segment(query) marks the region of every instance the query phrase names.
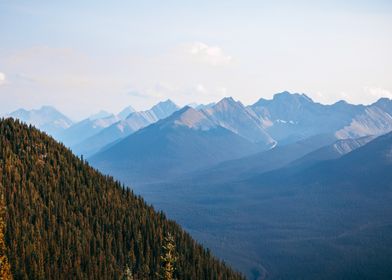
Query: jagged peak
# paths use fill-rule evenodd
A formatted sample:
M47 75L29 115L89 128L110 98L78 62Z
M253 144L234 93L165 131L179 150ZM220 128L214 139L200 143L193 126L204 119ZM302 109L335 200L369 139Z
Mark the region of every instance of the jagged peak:
M164 125L171 125L173 124L177 126L185 126L189 128L206 130L214 126L215 126L203 113L189 106L185 106L174 113L166 119L160 121L161 126Z
M392 99L385 97L383 97L377 100L377 101L372 104L372 105L375 104L384 104L392 102Z
M272 99L269 99L261 98L251 106L264 106L271 103L272 102L282 102L280 101L289 102L294 102L292 101L303 103L314 103L314 102L310 97L303 93L291 93L288 91L282 91L284 92L277 93L273 95Z
M290 98L291 99L303 100L308 102L312 102L313 104L313 100L310 97L303 93L291 93L288 91L284 91L280 93L276 93L273 97L273 100L285 98L286 99Z
M121 119L125 119L131 114L137 111L130 105L126 107L117 114Z
M221 109L224 108L226 109L232 107L244 107L242 103L240 101L236 101L231 97L225 97L222 99L211 108L213 108L217 109L217 108Z
M151 109L156 108L163 106L171 106L179 108L176 103L175 103L170 99L166 99L166 100L158 102L157 104L152 107L153 108Z

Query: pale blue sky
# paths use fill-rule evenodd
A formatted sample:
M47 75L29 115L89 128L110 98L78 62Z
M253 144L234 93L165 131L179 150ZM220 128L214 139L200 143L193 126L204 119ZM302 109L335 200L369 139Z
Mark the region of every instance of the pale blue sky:
M202 103L216 101L225 96L232 96L248 105L261 97L269 98L276 92L287 90L306 93L316 101L330 103L342 99L355 103L370 103L382 96L392 97L392 1L179 1L0 1L0 113L8 112L20 107L35 108L44 104L53 105L77 120L101 109L116 112L126 105L131 105L139 109L144 109L161 100L169 98L181 105L193 102Z

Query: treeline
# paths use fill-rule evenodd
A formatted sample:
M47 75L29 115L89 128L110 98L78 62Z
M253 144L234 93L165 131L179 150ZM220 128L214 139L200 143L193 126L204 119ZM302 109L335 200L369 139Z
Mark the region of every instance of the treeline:
M172 236L176 255L172 277L179 279L243 279L243 277L215 258L198 244L174 222L166 219L164 213L157 213L140 198L112 178L101 174L71 153L68 149L40 131L11 119L1 119L0 124L0 186L7 209L5 215L6 227L5 236L6 250L14 279L123 279L125 272L132 274L134 279L156 279L162 269L162 258L165 236Z

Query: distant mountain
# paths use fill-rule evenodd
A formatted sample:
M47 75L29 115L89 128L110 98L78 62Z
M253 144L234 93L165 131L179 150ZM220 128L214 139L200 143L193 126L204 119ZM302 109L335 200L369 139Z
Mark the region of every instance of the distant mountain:
M136 132L130 135L123 140L98 153L90 158L89 162L103 171L112 174L126 182L138 183L149 181L163 181L177 175L226 160L236 158L256 152L266 148L265 142L261 145L253 143L210 120L206 115L190 107L185 107L169 117Z
M292 94L288 92L283 92L275 95L272 100L261 99L250 107L262 121L267 132L276 140L282 144L296 141L307 138L313 135L334 133L340 129L350 124L353 118L364 111L365 106L361 105L352 105L342 101L336 103L332 105L323 105L315 102L304 94Z
M134 108L130 106L129 106L125 108L120 112L119 112L117 116L121 119L123 120L127 118L130 114L136 112Z
M378 137L370 142L335 160L326 161L316 164L308 169L301 171L301 174L296 174L292 176L298 181L311 182L316 181L328 184L335 184L337 185L346 184L359 189L362 187L367 188L373 188L376 183L378 190L390 190L390 185L392 181L392 175L390 171L392 170L392 132ZM369 140L368 138L363 138L365 142ZM304 171L307 175L303 176Z
M195 109L199 110L203 109L207 109L212 107L217 103L213 102L212 103L204 104L200 104L195 107Z
M10 117L18 119L28 124L34 125L36 127L46 132L51 135L57 136L60 132L70 127L73 123L70 119L60 112L53 107L49 106L44 106L39 109L35 109L31 110L20 109L11 113L6 115L5 117Z
M307 155L294 164L259 175L253 177L245 182L265 182L266 184L283 185L284 182L290 185L294 185L323 184L334 186L346 184L350 186L360 188L361 186L370 187L375 184L380 188L388 188L391 181L387 178L392 178L389 171L392 165L392 159L391 155L392 147L392 132L375 138L373 137L365 137L354 140L347 140L339 141L329 147L325 147ZM327 150L332 148L336 151L325 157L326 161L321 159ZM312 165L310 161L316 155L319 155L321 160L315 160ZM343 155L338 157L337 153ZM302 161L305 165L299 164ZM307 157L309 161L304 161Z
M327 160L336 159L366 144L376 138L375 136L368 136L355 139L349 139L337 140L334 135L324 134L315 136L293 143L281 146L277 146L272 149L247 156L237 159L226 161L213 166L193 172L177 178L176 182L185 182L196 181L200 183L221 184L234 181L243 180L253 176L260 175L267 172L285 167L293 167L295 166L303 168L308 167L318 162Z
M7 254L14 279L131 279L158 279L163 265L164 246L173 245L171 252L175 256L173 279L228 279L239 280L244 278L215 257L196 242L176 223L167 219L162 212L157 212L141 198L110 177L102 175L53 139L37 130L10 119L0 119L0 167L1 219L5 224L5 239L2 224L2 257ZM132 275L125 277L126 269Z
M390 115L392 115L392 100L388 98L380 98L379 100L372 104L371 105L379 108Z
M154 106L150 109L155 115L158 119L162 119L165 118L170 115L174 112L178 110L179 108L174 102L169 99L168 100L161 102Z
M82 154L87 157L92 155L104 147L129 135L140 129L145 127L161 119L169 116L173 113L178 110L178 106L171 101L167 101L158 103L149 110L145 111L130 113L127 117L116 122L87 138L73 147L73 151L77 154ZM129 107L123 110L130 112Z
M321 135L316 135L300 141L282 146L278 145L272 149L253 154L236 159L230 160L190 173L178 178L177 181L185 182L194 181L213 184L222 184L236 180L246 179L250 176L254 176L257 174L261 174L272 170L281 168L292 162L301 158L308 154L333 144L337 140L334 135L325 134Z
M112 116L112 114L106 111L102 110L97 113L90 116L87 118L93 121L99 119L107 118L108 117Z
M93 119L88 118L74 124L70 127L59 134L56 139L64 143L68 147L73 147L77 144L96 134L105 128L108 127L119 120L116 116L112 115L103 118Z
M254 229L246 232L246 236L253 236L250 241L251 247L243 246L247 253L252 254L245 248L259 248L258 258L269 267L269 277L279 279L285 278L322 279L388 279L392 277L392 270L390 266L392 259L392 253L390 249L392 245L392 190L391 186L392 178L392 132L379 137L365 145L337 159L319 162L306 168L296 166L274 171L243 181L239 184L243 203L229 206L241 210L233 219L253 216L247 221ZM258 217L254 213L264 213ZM292 262L293 258L300 261ZM268 230L264 225L270 225Z
M239 101L235 102L233 98L229 97L223 99L216 104L208 108L200 109L205 115L215 123L247 139L252 142L261 142L268 145L274 145L275 141L268 135L258 117L253 111L247 108Z
M350 124L337 131L336 134L339 138L356 138L365 136L370 135L380 135L392 131L392 116L387 112L392 110L392 103L389 107L379 106L377 103L366 107L361 113L357 115L351 120Z
M336 159L368 143L376 138L375 136L364 136L364 137L353 139L347 139L339 140L332 144L323 147L307 154L301 158L290 163L289 166L301 166L301 168L307 167L319 162L327 160Z
M217 253L247 273L249 279L391 279L392 245L392 155L392 132L379 137L363 145L370 138L363 138L355 140L341 140L331 145L338 154L345 154L335 159L321 161L323 148L313 154L320 157L312 163L290 165L264 173L249 173L247 178L231 176L234 169L220 176L228 176L229 180L218 181L204 180L202 176L188 181L176 181L152 185L147 189L139 188L138 192L155 205L171 215Z

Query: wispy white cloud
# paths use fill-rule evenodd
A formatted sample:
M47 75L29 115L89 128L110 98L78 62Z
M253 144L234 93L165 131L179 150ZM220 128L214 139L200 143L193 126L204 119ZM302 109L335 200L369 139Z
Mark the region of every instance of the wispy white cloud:
M6 77L4 73L0 72L0 85L3 85L6 81Z
M204 62L215 66L220 65L225 65L231 62L232 62L232 57L224 53L223 49L217 46L211 46L202 42L194 42L196 43L187 44L186 47L187 52L193 57L202 62Z

